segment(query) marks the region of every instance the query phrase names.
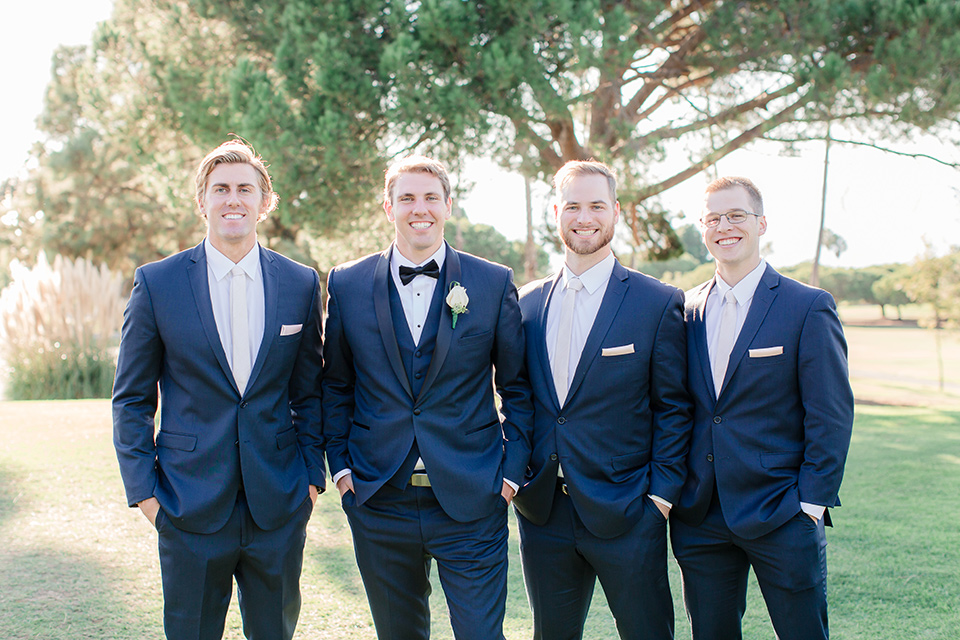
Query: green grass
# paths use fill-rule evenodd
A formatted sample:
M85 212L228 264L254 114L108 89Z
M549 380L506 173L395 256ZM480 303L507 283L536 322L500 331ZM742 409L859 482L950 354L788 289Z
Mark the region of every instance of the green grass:
M154 530L139 513L126 507L112 446L109 403L105 401L0 402L0 639L162 639L160 581ZM960 485L960 412L934 408L859 406L852 448L841 495L845 506L834 512L835 529L828 530L829 594L834 639L946 640L955 638L960 604L960 520L957 492ZM333 492L322 497L309 526L302 581L304 601L297 638L370 639L375 637L351 547L349 529ZM506 638L529 638L531 623L522 584L515 526L512 522ZM774 638L756 584L752 583L744 627L746 639ZM618 637L598 587L585 637L602 640ZM434 585L434 638L452 638L439 584ZM682 610L677 569L671 564L679 639L690 636ZM235 599L228 618L226 639L242 638Z

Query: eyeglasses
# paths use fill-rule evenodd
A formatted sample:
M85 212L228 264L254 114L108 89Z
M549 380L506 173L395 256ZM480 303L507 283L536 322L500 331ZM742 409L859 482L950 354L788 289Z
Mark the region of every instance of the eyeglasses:
M722 213L708 213L699 220L705 227L712 228L718 225L722 217L726 217L728 222L733 225L739 225L746 221L749 216L763 217L761 214L735 209Z

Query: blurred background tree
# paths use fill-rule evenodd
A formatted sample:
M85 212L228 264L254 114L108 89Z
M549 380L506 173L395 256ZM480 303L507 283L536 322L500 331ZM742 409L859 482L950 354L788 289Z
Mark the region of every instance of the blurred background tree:
M5 184L2 216L17 211L17 224L4 226L8 244L24 259L43 246L72 256L93 255L128 274L135 265L195 243L203 224L193 213L191 174L202 153L234 133L248 140L272 163L282 207L267 221L262 238L273 247L326 271L334 242L361 251L382 247L379 194L382 171L391 158L413 150L439 155L458 169L466 155L489 157L536 180L545 180L566 160L595 157L616 167L628 240L639 261L680 256L684 246L658 196L759 137L822 138L827 121L861 132L863 138L896 138L955 119L960 98L960 54L960 4L952 0L781 0L777 2L560 0L424 0L412 3L387 0L117 0L112 18L101 25L90 47L62 48L55 57L42 127L47 137L34 151L35 167L25 180Z

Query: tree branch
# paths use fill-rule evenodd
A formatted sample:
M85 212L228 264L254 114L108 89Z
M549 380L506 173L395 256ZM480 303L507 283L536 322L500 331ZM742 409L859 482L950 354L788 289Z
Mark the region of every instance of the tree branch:
M778 126L792 119L794 114L803 106L812 100L812 95L800 96L797 101L782 110L774 116L745 131L723 146L710 152L698 162L694 163L690 167L659 183L648 186L640 190L637 200L639 202L663 192L679 184L714 164L727 155L740 148Z
M956 169L960 169L960 163L946 161L926 153L912 153L893 149L873 143L860 141L838 139L831 136L831 141L835 143L873 148L882 152L905 157L926 159L931 160L945 166ZM762 139L774 142L787 143L822 141L824 138L814 137L800 136L793 138L780 138L764 135Z

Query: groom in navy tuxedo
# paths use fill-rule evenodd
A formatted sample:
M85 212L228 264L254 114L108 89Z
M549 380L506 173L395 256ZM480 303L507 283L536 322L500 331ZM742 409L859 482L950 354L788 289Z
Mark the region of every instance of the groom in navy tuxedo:
M686 318L690 393L694 399L694 424L688 461L689 472L681 497L671 515L671 542L682 572L684 599L695 640L739 640L745 607L748 571L753 567L778 639L811 640L828 638L824 525L829 523L829 507L839 506L838 493L851 436L854 402L848 379L846 343L832 295L781 275L761 258L759 246L767 224L760 192L749 178L733 177L717 179L707 186L701 224L703 241L716 262L716 276L687 293Z
M619 215L615 177L606 164L571 160L555 175L557 231L564 245L564 266L556 276L526 285L521 292L527 363L535 400L533 450L525 484L516 497L524 577L533 614L534 637L549 640L581 638L596 581L600 580L621 638L666 640L673 637L674 616L667 574L667 516L682 487L692 408L686 390L686 355L682 291L620 265L609 247Z
M198 246L138 269L125 313L113 397L114 440L127 499L157 528L164 600L164 627L167 639L221 639L235 577L245 636L255 640L287 640L293 636L300 608L299 582L307 521L324 482L319 379L322 364L319 280L317 273L257 244L257 226L275 206L277 198L263 162L245 143L232 140L204 157L196 176L196 201L207 224L206 239ZM159 402L159 430L155 431L155 417Z
M430 637L429 570L435 559L456 639L502 639L507 577L507 507L524 475L530 453L531 401L523 360L523 337L517 294L509 269L452 249L443 239L443 229L452 207L449 176L441 163L424 157L410 157L392 166L385 177L384 210L396 229L395 240L387 250L335 268L329 275L323 387L324 433L328 463L352 530L356 557L379 638L404 640ZM494 384L502 400L499 414L495 401Z

